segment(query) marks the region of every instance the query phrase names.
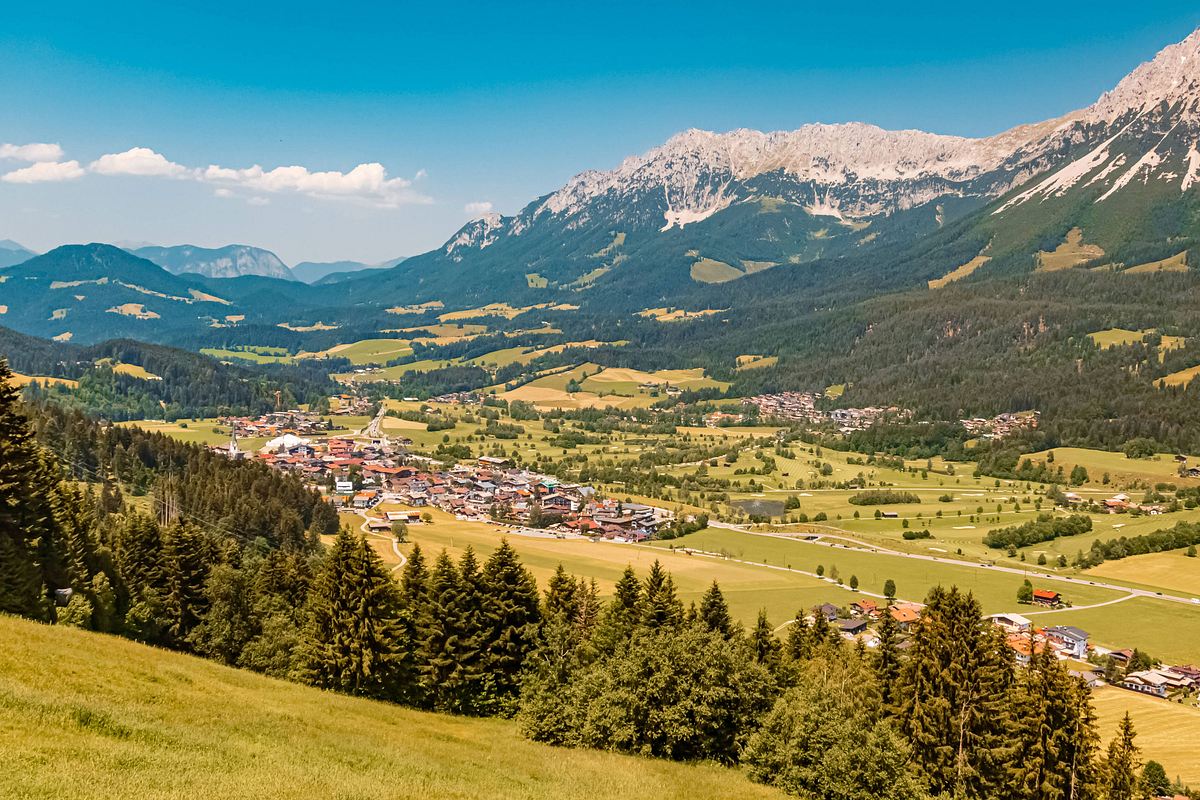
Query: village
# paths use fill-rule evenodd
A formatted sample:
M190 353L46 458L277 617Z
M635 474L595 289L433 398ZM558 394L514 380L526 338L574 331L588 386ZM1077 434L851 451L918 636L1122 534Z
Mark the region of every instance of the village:
M294 411L268 414L257 420L227 419L232 431L229 443L209 449L233 460L253 458L281 471L294 474L321 493L336 509L364 513L382 504L403 505L411 510L387 510L383 517L369 516L366 524L382 532L398 521L408 523L421 521L421 508L433 507L454 515L457 519L515 523L564 535L572 534L627 542L640 542L655 537L663 527L675 523L675 514L660 507L598 498L593 487L561 481L554 477L517 468L506 458L484 455L469 463L451 465L409 452L411 439L381 435L364 437L303 435L326 431L328 426L313 415ZM261 436L267 433L280 433L255 452L244 452L238 443L238 435Z
M759 395L743 400L743 405L756 407L760 417L804 422L814 424L833 423L841 433L864 430L884 419L901 422L912 418L912 411L894 406L834 409L827 411L817 408L817 402L825 395L821 392L789 392Z

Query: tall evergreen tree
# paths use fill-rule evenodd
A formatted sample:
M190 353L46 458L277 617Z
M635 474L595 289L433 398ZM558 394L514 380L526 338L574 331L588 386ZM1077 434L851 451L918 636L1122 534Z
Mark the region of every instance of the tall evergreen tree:
M635 627L640 616L641 598L641 586L632 567L628 564L615 585L613 595L601 615L601 620L595 637L597 649L603 652L613 652L620 643L627 641Z
M698 614L700 620L708 630L718 633L727 638L731 635L733 628L733 620L716 579L701 598Z
M805 617L802 608L796 614L791 624L788 628L784 651L789 661L796 662L806 660L812 655L813 649L812 633Z
M875 669L884 708L894 711L896 688L901 669L899 644L900 634L899 626L891 611L890 603L883 611L882 617L877 628L879 643L876 653Z
M997 796L1006 777L1003 768L1007 754L1007 700L1012 682L1011 655L996 628L982 619L979 604L971 594L961 593L955 586L948 590L936 586L929 594L920 624L914 626L911 650L902 670L899 719L901 728L912 744L914 757L929 782L931 791L974 800L989 800Z
M164 568L166 593L164 599L169 623L168 632L178 644L183 644L200 621L208 606L208 601L205 592L205 584L215 559L213 544L203 531L187 523L176 523L167 532L163 542Z
M779 667L782 644L775 635L768 620L765 609L761 609L758 614L755 626L752 631L750 639L755 661L773 672Z
M204 590L208 608L198 626L191 632L189 640L198 653L231 665L237 665L244 647L259 633L259 623L253 605L254 599L251 578L245 571L228 564L220 564L214 568L206 580Z
M418 667L421 673L422 687L434 709L459 713L472 713L479 688L479 607L473 606L476 588L464 581L462 573L444 549L439 556L430 575L427 623L423 631L423 639L418 656ZM474 570L473 558L466 565Z
M398 695L394 665L398 655L407 645L397 623L399 601L395 582L374 550L362 536L356 536L344 527L338 534L313 582L307 609L308 620L301 643L300 676L310 684L347 693L377 698L391 698Z
M1127 711L1119 725L1116 737L1110 742L1104 762L1104 780L1105 800L1142 800L1138 777L1141 766L1140 751L1135 741L1136 733L1129 713Z
M66 587L56 573L62 573L61 536L54 513L53 502L58 481L48 459L34 440L28 421L18 408L18 393L6 360L0 359L0 612L47 620L53 613L51 590Z
M483 669L490 679L493 697L490 708L506 713L512 710L520 688L520 677L526 661L536 642L540 610L537 586L531 574L522 566L516 551L503 539L484 566L481 584L485 642Z
M683 621L683 607L676 594L673 579L656 558L644 582L641 600L640 623L650 628L676 627Z

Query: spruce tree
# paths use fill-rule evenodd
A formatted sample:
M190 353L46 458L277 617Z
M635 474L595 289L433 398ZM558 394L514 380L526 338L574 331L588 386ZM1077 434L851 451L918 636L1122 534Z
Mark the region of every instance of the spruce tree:
M168 530L163 542L164 568L166 593L164 599L169 622L168 633L177 644L184 644L193 630L199 623L208 606L208 600L205 594L205 585L214 560L214 550L211 543L203 531L187 523L177 523Z
M230 665L237 665L244 647L259 633L259 622L254 611L251 578L247 573L228 564L222 564L215 567L209 575L204 588L207 610L199 624L190 634L189 641L198 653Z
M397 623L399 600L395 582L374 550L361 535L357 536L344 527L338 534L313 582L307 609L307 621L300 648L300 678L313 685L352 694L384 699L396 697L399 692L395 665L398 655L408 646Z
M1130 715L1127 711L1119 725L1116 737L1110 742L1104 762L1104 778L1105 800L1141 800L1138 775L1141 768L1140 751L1135 742L1136 734Z
M901 668L899 644L900 644L900 632L898 623L893 616L890 605L885 608L877 629L879 641L875 663L875 673L877 677L884 708L894 712L896 688Z
M531 574L522 565L516 552L505 539L484 565L482 580L482 611L485 629L485 651L483 655L483 670L490 680L493 694L492 708L508 713L512 710L520 688L520 677L527 658L535 645L540 612L537 586Z
M604 609L595 639L596 648L603 653L611 653L623 642L627 641L638 621L641 602L641 586L632 567L627 565L621 577L615 585L613 596Z
M708 630L718 633L727 638L731 635L733 628L733 621L722 593L716 579L701 598L698 614L699 619Z
M809 659L813 652L813 644L812 633L808 625L802 609L796 613L792 623L789 627L784 649L787 658L794 663Z
M567 572L563 564L559 563L547 586L544 602L544 614L548 618L572 619L577 612L576 599L577 582L574 577Z
M436 561L429 580L428 616L418 657L422 686L431 706L438 711L469 712L477 688L478 642L471 634L476 620L471 619L470 597L475 589L466 585L458 568L444 549Z
M656 558L644 582L641 601L640 622L643 626L654 629L677 626L682 622L683 607L676 594L673 579Z
M782 646L779 640L775 635L768 620L765 609L761 609L758 614L755 626L751 633L750 639L755 661L773 672L779 668Z
M0 358L0 612L47 620L51 618L54 609L50 598L54 589L64 588L61 537L53 506L58 481L50 461L35 441L29 423L19 409L19 395L6 360Z
M1004 773L1007 743L1007 701L1013 677L1010 652L996 628L982 619L979 604L970 593L936 587L929 593L920 624L914 626L911 650L902 670L899 719L902 730L913 745L914 758L934 793L979 800L995 798L1007 777Z

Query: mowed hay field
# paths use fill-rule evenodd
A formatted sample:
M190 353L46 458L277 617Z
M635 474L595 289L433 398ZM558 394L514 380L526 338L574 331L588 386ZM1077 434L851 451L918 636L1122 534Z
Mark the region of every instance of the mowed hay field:
M1108 561L1086 571L1087 575L1108 581L1119 581L1147 585L1200 598L1200 557L1186 557L1184 549L1136 556L1113 561Z
M1178 778L1184 783L1194 787L1200 783L1200 748L1196 744L1200 739L1200 709L1142 695L1119 688L1104 686L1096 689L1092 694L1104 746L1114 737L1121 719L1126 711L1130 713L1137 735L1137 743L1141 749L1143 759L1154 760L1162 763L1170 780Z
M414 542L420 545L428 563L444 548L457 559L470 545L482 561L506 538L543 589L559 564L574 575L596 580L602 596L608 597L626 566L632 566L641 579L657 559L671 573L683 603L698 601L714 580L718 581L734 616L748 625L752 625L760 609L764 609L775 626L793 617L797 610L826 602L849 603L852 593L797 572L770 569L663 548L526 535L489 523L458 520L439 509L420 509L431 513L434 523L409 525L409 543L400 547L407 556ZM395 555L379 548L385 560L395 564ZM676 540L680 547L686 546L688 539Z
M191 799L431 798L553 800L618 797L630 800L713 798L782 798L780 793L752 784L736 771L705 765L685 765L591 751L561 750L524 741L513 722L458 718L412 711L392 705L336 695L107 636L0 616L0 773L0 796L24 800L85 800L114 797Z

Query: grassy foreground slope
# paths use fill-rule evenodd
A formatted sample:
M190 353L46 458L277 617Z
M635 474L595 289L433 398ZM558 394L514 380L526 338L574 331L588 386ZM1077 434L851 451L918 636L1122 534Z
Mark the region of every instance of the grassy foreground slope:
M0 616L0 797L11 798L264 798L556 798L774 798L782 795L751 783L735 771L704 765L692 766L589 751L559 750L523 740L512 722L467 719L416 712L381 703L336 695L111 637Z

